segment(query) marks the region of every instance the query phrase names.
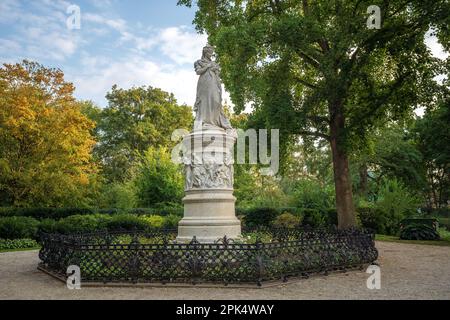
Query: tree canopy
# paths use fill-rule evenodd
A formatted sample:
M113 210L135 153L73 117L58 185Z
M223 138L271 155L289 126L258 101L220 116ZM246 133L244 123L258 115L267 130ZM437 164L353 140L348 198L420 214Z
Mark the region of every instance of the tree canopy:
M208 33L210 44L215 45L222 70L222 76L237 111L242 111L249 102L253 105L253 122L262 126L279 128L285 149L299 134L327 140L330 144L333 163L337 210L341 229L356 224L349 167L349 155L351 151L363 148L373 130L389 121L411 116L416 108L432 101L439 86L433 80L442 67L441 61L433 57L424 42L425 36L430 29L434 30L445 47L449 47L448 13L450 9L450 2L443 0L390 1L332 0L313 1L275 0L253 1L197 0L198 10L194 21L199 31ZM370 5L378 5L381 10L381 29L370 29L365 25L368 17L367 9ZM193 0L180 0L178 4L192 6Z
M112 89L106 96L109 105L102 110L98 118L97 130L100 138L100 142L95 150L102 163L107 178L111 181L123 181L127 179L128 170L132 167L138 156L150 147L169 147L174 144L171 140L172 132L176 129L189 129L193 120L191 108L185 105L178 105L173 95L159 89L151 87L140 87L128 89L122 89L114 85Z
M24 61L17 64L4 64L0 71L0 196L3 203L19 206L52 206L56 205L77 206L87 205L85 199L92 176L97 172L91 153L95 142L90 131L95 124L82 114L80 104L75 101L73 94L74 88L72 84L65 81L63 72L57 69L48 69L37 63Z

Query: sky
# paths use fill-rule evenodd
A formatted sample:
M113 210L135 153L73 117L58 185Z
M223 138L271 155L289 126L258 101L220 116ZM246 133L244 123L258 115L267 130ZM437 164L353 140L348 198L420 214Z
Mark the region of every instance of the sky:
M200 58L202 49L207 41L206 35L198 35L192 24L196 8L178 7L175 0L79 0L70 2L65 0L0 0L0 64L20 62L23 58L36 61L48 67L57 67L64 71L66 80L74 83L76 88L75 95L78 99L91 100L103 107L106 103L105 95L115 83L120 87L127 88L134 86L149 85L174 93L179 102L191 105L195 102L195 94L197 77L193 69L193 62ZM72 21L73 11L66 11L73 3L80 8L80 29L68 29L67 20Z
M196 7L188 8L175 5L178 0L4 0L0 0L0 63L15 63L25 59L36 61L48 67L59 67L65 74L66 80L74 83L76 88L75 95L78 99L91 100L103 108L107 104L105 95L115 83L124 89L134 86L150 85L174 93L179 103L194 105L197 77L193 69L193 62L200 58L202 49L207 41L206 35L197 34L192 24ZM67 28L67 20L71 21L72 11L67 11L73 5L80 7L80 29ZM426 42L436 57L445 58L447 55L435 38L428 37ZM224 94L228 103L228 95Z

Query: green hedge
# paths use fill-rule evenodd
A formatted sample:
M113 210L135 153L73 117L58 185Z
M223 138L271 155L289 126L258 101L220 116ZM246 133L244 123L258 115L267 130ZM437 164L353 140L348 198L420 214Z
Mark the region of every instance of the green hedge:
M125 212L115 209L92 210L88 209L52 209L47 208L43 209L33 208L29 209L15 208L0 208L0 238L9 238L13 239L24 238L35 238L37 230L48 232L73 233L90 232L100 230L124 230L158 228L176 228L183 214L183 208L141 208L129 210ZM258 226L271 226L281 214L290 214L300 219L303 225L314 227L322 227L332 225L337 225L337 214L335 209L323 210L290 207L270 208L239 208L235 211L245 226L251 227ZM363 227L372 229L379 233L390 234L399 226L372 208L357 208L359 219Z
M0 207L0 217L11 217L15 216L30 217L41 220L44 219L52 219L57 220L76 215L85 215L102 214L111 215L122 214L145 215L158 215L165 216L172 215L183 216L183 208L165 207L167 208L140 208L123 210L114 208L102 209L76 208L20 208Z
M141 230L146 231L161 228L176 228L181 217L177 215L159 216L155 215L141 216L126 214L107 215L105 214L94 214L92 215L76 215L64 218L57 221L52 219L45 219L39 220L28 217L4 217L0 218L0 239L19 239L26 238L37 239L39 231L49 233L60 233L64 234L79 233L87 233L104 230L113 231L124 231Z
M337 213L335 209L321 210L304 208L290 207L281 207L279 208L237 208L236 213L246 227L263 226L268 226L273 224L280 215L285 214L290 214L301 219L303 225L313 227L323 227L338 224L337 217Z
M33 218L27 217L5 217L0 219L0 239L14 239L31 238L35 238L39 225L39 221Z

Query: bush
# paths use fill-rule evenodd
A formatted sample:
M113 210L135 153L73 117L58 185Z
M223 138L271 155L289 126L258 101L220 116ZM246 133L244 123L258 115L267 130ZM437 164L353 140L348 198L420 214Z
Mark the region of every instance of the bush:
M272 224L274 227L279 228L294 228L298 227L301 223L302 219L300 216L296 216L290 213L285 212L287 213L283 213L277 217L275 219Z
M104 207L108 207L117 208L121 210L125 210L133 208L137 205L137 201L138 201L136 193L137 191L132 183L128 182L129 183L116 183L105 185L103 190L101 194L102 196L99 200L100 206Z
M106 224L106 228L110 231L132 231L137 230L144 231L150 228L150 224L143 219L137 216L125 214L119 214L121 215L112 216L110 220Z
M39 223L36 219L28 217L4 217L0 219L0 238L5 239L10 239L10 240L26 238L35 238L38 228Z
M95 213L93 209L83 208L19 208L12 207L8 208L0 208L0 216L5 216L9 217L16 216L27 217L31 217L37 219L54 219L56 220L74 215L86 215Z
M161 216L157 215L153 215L149 216L144 216L140 218L146 223L148 227L158 229L162 228L164 224L165 219Z
M50 233L54 233L57 232L57 223L55 220L49 219L43 219L45 220L41 220L38 227L38 232Z
M335 201L334 191L334 187L327 185L323 186L322 184L317 181L313 180L300 180L295 183L293 194L293 198L295 202L294 205L300 208L314 209L324 212L334 205Z
M302 210L303 220L303 225L315 228L319 228L324 227L327 225L327 219L325 215L320 211L315 209L304 209Z
M440 238L439 234L434 228L429 226L430 225L416 223L418 224L410 224L403 228L400 234L400 239L405 240L439 240Z
M14 240L8 239L0 239L0 250L7 250L22 249L33 248L37 248L40 246L39 245L35 240L31 239L12 239Z
M167 229L176 229L178 226L178 224L181 219L182 218L178 215L170 214L171 215L167 215L164 219L164 223L163 227Z
M407 226L411 224L423 224L431 227L437 231L439 228L438 220L433 218L409 218L411 219L406 219L402 220L400 224L400 228L402 229Z
M112 219L110 216L97 214L98 215L76 215L65 218L57 222L55 227L55 231L63 234L82 233L91 233L100 230L104 229L108 226L108 222ZM47 222L49 226L51 222Z
M400 183L395 179L393 180L384 180L383 184L378 193L378 198L372 206L373 209L369 209L371 217L370 218L370 223L374 224L376 228L374 228L377 233L389 235L398 235L400 228L400 222L406 218L414 215L417 211L419 200L413 195ZM365 218L362 214L360 217L362 224Z
M39 220L44 219L52 219L57 220L76 215L83 215L104 214L108 215L125 214L125 213L139 215L158 215L165 216L173 214L182 217L184 212L183 207L171 206L164 206L152 208L119 209L117 208L91 209L85 208L24 208L4 207L0 207L0 217L10 217L17 216L32 217Z
M276 209L272 208L253 208L247 210L244 220L247 227L252 228L262 226L270 226L273 221L277 216L278 215L278 211Z

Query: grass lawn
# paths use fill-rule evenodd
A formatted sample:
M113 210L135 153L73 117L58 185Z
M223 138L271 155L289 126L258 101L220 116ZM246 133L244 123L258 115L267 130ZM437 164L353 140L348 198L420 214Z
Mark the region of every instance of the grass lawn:
M426 245L448 246L450 246L450 240L448 239L444 239L436 241L432 241L412 240L400 240L398 236L393 236L381 235L377 234L375 238L377 242L378 241L392 242L401 243L411 244Z

